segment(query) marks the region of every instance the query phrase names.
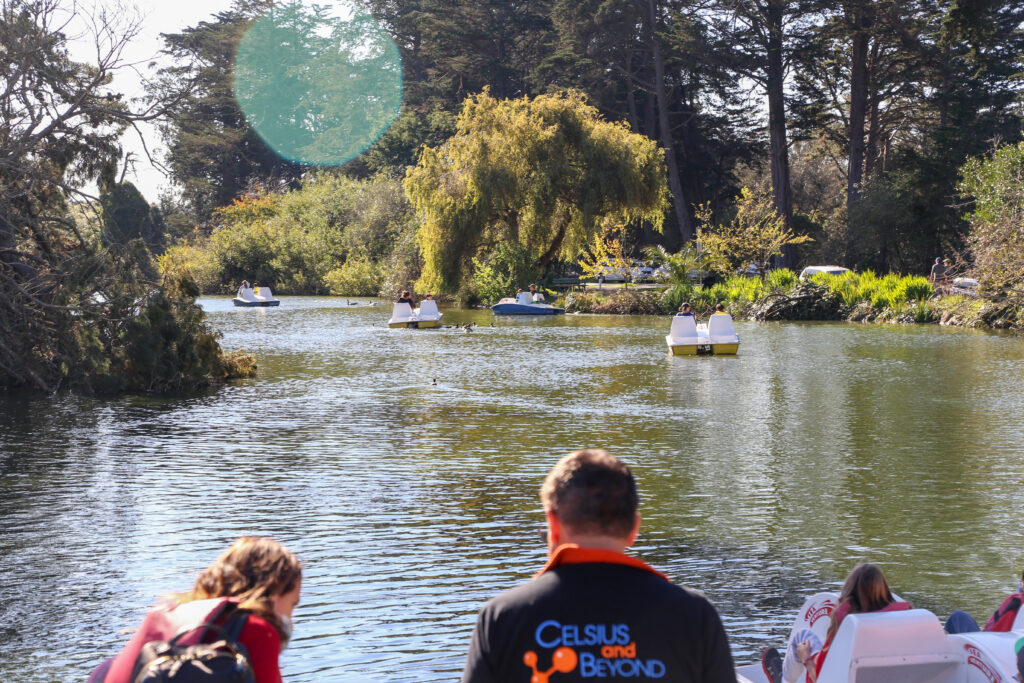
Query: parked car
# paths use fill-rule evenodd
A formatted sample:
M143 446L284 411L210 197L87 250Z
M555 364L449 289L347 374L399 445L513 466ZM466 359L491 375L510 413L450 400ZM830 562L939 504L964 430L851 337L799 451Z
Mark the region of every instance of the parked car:
M602 278L604 282L623 282L627 281L630 272L624 268L616 268L607 263L602 263L597 265L595 272L595 277Z
M742 268L736 271L736 275L742 275L750 277L758 276L758 277L762 275L762 269L760 265L756 263L750 263L746 268ZM767 272L767 268L766 270L763 272Z
M631 275L632 281L637 283L644 282L650 282L654 280L655 270L652 266L640 261L634 261L631 270Z
M809 266L803 269L799 275L799 280L804 281L808 279L812 276L819 273L826 273L832 275L841 275L851 271L845 267L830 265L825 265L823 266Z

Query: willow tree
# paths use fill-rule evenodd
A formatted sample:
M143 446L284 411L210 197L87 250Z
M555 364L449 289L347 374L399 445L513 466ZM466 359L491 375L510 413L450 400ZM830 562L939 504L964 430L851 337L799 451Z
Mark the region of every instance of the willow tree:
M422 221L417 235L425 266L417 287L423 291L455 291L469 274L473 257L493 249L500 243L518 243L527 249L541 269L554 259L573 259L607 226L646 220L660 232L668 204L664 154L653 140L631 132L625 124L605 121L578 91L511 100L496 100L486 91L466 99L457 122L457 133L438 148L423 148L417 166L406 172L405 189Z

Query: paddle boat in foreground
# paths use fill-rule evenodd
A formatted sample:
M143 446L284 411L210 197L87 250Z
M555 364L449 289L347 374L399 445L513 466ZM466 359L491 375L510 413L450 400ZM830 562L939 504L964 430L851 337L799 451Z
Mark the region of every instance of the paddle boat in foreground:
M414 328L425 329L437 327L443 315L438 310L436 302L432 300L422 300L418 309L412 309L409 303L394 303L392 316L389 322L389 328Z
M980 632L947 634L935 614L925 609L908 609L901 611L849 614L841 621L817 679L823 683L1012 683L1018 680L1015 645L1024 635L1024 610L1019 614L1010 632ZM794 622L788 641L809 639L808 631L825 643L831 614L838 604L839 593L818 593L805 601ZM737 668L738 683L772 683L758 662ZM783 672L783 681L803 683L807 678L802 664L791 658Z
M670 332L665 339L672 355L695 355L699 354L734 355L738 354L739 340L731 316L722 312L711 316L707 324L696 324L695 317L678 315L673 317Z
M521 292L515 298L507 297L502 299L491 308L495 315L545 315L564 314L564 309L555 307L544 302L543 295L538 293L531 296L528 292Z
M235 306L246 307L255 307L278 306L281 302L274 297L270 288L265 286L259 286L257 291L250 287L241 286L239 289L236 296L232 301Z

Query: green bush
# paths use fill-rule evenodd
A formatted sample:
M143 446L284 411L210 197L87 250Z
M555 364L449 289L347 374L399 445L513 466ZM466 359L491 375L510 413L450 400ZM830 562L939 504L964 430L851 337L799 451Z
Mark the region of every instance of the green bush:
M502 243L492 252L485 257L473 259L474 272L470 279L470 289L473 296L481 302L490 305L505 297L514 295L517 289L526 289L530 283L536 282L540 274L536 267L536 260L528 248L517 243Z
M791 270L787 268L781 268L768 272L766 279L767 285L772 289L786 291L793 288L796 284L797 280L797 275Z
M666 313L672 313L677 311L684 301L693 304L697 297L698 288L689 283L679 283L665 290L661 296L661 308Z
M214 254L208 250L186 243L168 248L164 253L156 257L157 267L165 278L176 279L187 277L195 283L202 292L216 292L221 288L220 267Z
M379 266L364 256L351 257L340 267L329 271L324 277L324 284L332 295L341 296L376 296L380 290L381 278Z
M386 264L399 280L419 276L418 249L406 236L414 231L413 214L398 181L382 176L362 181L331 173L311 174L300 188L288 192L245 197L217 210L215 217L219 224L210 236L194 243L171 248L173 253L159 262L164 273L188 272L205 292L233 291L242 279L262 283L282 293L319 293L325 290L328 274L342 268L353 253L357 260L346 272L333 274L330 281L352 287L356 273L367 268L363 260ZM365 291L366 278L360 275L357 290ZM382 288L381 276L375 286ZM393 259L397 250L404 250ZM407 288L408 281L399 284Z

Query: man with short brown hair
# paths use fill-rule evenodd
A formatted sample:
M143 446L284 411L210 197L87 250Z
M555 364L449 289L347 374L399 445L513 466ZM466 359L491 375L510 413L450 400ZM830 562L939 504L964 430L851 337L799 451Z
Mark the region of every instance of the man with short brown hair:
M600 678L719 683L737 681L727 639L716 609L702 595L673 584L666 577L623 551L634 542L640 527L637 490L631 471L622 461L602 449L578 450L562 458L547 476L540 490L547 522L548 563L532 580L489 601L479 615L462 679L466 683L516 682L559 683Z

